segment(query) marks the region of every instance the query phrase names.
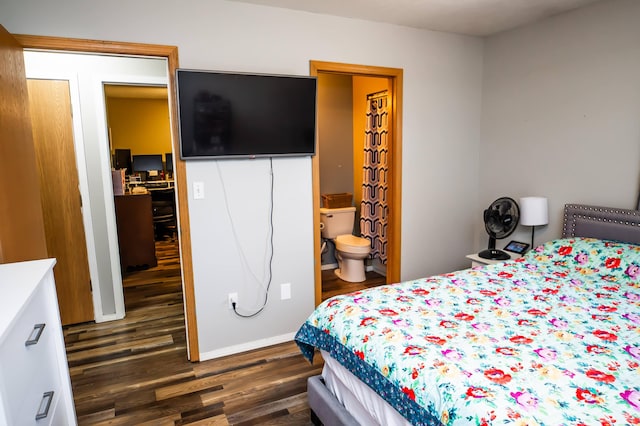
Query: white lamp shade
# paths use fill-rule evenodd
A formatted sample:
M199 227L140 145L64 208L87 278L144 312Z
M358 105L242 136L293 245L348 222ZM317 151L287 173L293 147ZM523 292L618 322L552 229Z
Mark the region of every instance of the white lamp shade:
M548 224L548 205L547 198L543 197L524 197L519 199L520 209L520 224L527 226L535 226Z

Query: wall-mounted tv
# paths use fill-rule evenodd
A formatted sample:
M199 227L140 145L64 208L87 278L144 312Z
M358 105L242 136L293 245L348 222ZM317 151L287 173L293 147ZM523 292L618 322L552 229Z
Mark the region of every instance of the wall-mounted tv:
M316 79L311 77L234 73L177 69L176 73L180 136L180 154L182 159L209 158L249 158L273 156L306 156L315 154L316 100Z

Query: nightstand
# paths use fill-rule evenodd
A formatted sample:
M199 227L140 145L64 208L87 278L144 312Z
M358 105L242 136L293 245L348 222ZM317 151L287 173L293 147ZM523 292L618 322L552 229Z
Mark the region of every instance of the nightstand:
M471 254L464 256L472 261L472 267L488 265L491 265L496 263L505 262L506 260L497 260L486 259L479 256L478 257L478 253L473 253L475 254ZM511 258L507 260L513 260L521 256L514 253L504 252L508 254Z

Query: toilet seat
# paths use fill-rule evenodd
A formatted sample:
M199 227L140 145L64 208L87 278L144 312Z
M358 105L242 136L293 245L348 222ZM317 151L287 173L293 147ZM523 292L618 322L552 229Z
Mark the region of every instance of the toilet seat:
M336 250L347 253L360 254L368 254L371 250L370 246L370 242L368 239L355 236L351 234L337 236L334 241L336 246Z

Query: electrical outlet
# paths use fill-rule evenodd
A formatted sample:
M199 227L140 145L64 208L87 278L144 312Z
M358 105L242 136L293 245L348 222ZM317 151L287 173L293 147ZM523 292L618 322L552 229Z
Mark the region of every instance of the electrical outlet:
M228 308L230 309L234 309L233 304L235 303L237 307L238 299L238 294L236 293L229 293L228 296Z
M286 300L291 299L291 284L289 283L284 283L282 284L281 285L281 300Z

